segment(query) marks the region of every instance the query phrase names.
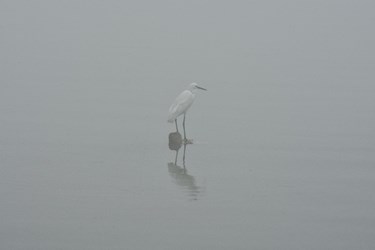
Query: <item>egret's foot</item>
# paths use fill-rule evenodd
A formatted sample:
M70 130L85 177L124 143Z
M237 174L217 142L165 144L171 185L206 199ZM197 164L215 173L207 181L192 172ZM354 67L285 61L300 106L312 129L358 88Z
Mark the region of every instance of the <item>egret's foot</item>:
M186 144L193 144L193 139L183 139L183 143Z

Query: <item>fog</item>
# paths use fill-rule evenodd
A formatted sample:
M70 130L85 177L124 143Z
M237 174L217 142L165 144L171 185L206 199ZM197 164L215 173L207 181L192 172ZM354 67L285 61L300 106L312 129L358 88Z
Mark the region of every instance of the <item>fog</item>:
M375 97L374 70L375 62L374 3L365 0L357 1L117 1L5 1L0 2L0 249L305 249L372 249L375 244L375 168ZM168 109L176 96L192 82L196 82L209 91L199 92L186 118L186 133L193 143L170 149L169 134L175 132L175 125L167 123ZM181 128L182 116L178 121Z

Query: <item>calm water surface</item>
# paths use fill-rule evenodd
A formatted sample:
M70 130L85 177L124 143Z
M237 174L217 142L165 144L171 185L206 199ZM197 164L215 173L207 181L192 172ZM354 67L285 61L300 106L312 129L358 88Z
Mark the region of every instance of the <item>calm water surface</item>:
M174 93L157 91L146 94L140 89L119 84L94 90L100 86L52 85L34 84L7 88L8 98L3 102L0 191L2 206L1 243L4 249L177 249L277 249L280 245L284 249L352 249L357 248L368 249L375 243L372 236L375 232L374 166L372 121L368 117L373 110L368 105L370 94L364 91L355 93L363 98L357 98L354 107L341 102L341 98L348 98L349 92L338 92L336 101L329 94L317 91L310 95L296 90L281 88L274 95L280 99L285 92L295 93L295 100L274 102L253 100L237 90L229 90L225 84L211 84L208 92L200 93L187 118L187 134L195 143L186 147L184 167L182 146L175 163L175 152L168 149L168 134L174 131L174 125L165 123L169 100L174 98ZM230 102L221 102L219 95L230 96ZM232 98L236 94L242 98Z

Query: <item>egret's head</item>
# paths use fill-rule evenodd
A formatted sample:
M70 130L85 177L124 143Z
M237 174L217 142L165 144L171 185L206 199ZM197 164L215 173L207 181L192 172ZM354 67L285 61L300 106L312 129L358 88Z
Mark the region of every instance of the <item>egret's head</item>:
M192 91L193 91L197 89L204 90L206 91L207 89L204 88L197 85L199 84L196 83L191 83L189 88L191 92Z

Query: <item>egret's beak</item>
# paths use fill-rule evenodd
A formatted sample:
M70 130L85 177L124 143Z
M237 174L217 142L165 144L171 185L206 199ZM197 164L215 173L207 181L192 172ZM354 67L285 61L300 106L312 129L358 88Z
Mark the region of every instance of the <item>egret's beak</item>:
M197 86L197 88L203 90L207 91L207 89Z

